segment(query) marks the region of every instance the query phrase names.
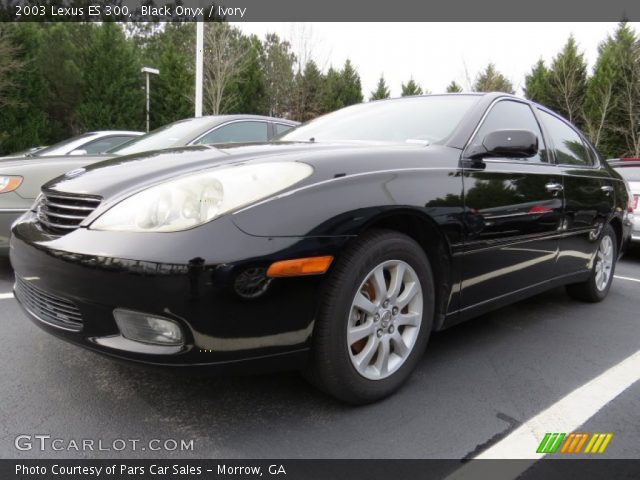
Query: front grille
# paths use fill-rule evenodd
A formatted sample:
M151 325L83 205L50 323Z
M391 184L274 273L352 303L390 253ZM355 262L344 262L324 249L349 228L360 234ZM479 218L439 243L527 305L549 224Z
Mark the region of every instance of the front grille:
M81 331L83 324L82 315L74 303L60 297L50 294L35 286L30 282L16 276L16 280L14 289L17 298L29 312L45 323L67 330L76 331Z
M38 221L42 226L44 230L57 234L65 234L77 229L85 218L87 218L99 205L101 201L101 197L43 191L41 198L36 207Z

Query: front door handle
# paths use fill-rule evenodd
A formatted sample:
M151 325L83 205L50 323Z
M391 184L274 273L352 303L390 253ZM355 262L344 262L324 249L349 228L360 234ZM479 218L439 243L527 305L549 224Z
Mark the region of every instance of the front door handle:
M608 185L603 185L605 186L601 186L601 191L607 194L607 195L613 192L614 190L614 188L612 186Z
M550 182L545 185L546 190L550 193L552 193L556 194L559 192L563 191L563 185L559 183L555 182Z

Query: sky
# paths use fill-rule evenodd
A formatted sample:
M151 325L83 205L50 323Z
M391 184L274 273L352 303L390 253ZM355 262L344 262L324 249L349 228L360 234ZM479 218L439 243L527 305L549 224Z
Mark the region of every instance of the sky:
M491 62L511 81L518 94L522 93L525 76L541 57L549 65L552 59L565 44L570 34L574 35L588 63L589 73L595 62L599 43L616 29L616 23L414 23L245 23L233 23L246 34L256 34L262 38L271 31L293 44L294 53L307 52L325 72L332 65L340 68L349 57L361 76L364 96L367 100L382 73L393 96L400 96L401 84L413 78L419 85L433 93L443 92L453 79L466 90L479 71ZM630 23L636 31L640 31L640 23Z

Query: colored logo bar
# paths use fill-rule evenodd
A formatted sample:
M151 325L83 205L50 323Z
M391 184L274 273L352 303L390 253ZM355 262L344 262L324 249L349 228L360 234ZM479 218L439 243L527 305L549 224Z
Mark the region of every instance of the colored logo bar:
M584 446L586 445L583 453L600 454L604 452L613 437L613 433L588 433L581 432L577 433L571 433L568 435L565 433L546 433L535 453L546 454L553 454L557 453L566 454L574 454L581 453Z

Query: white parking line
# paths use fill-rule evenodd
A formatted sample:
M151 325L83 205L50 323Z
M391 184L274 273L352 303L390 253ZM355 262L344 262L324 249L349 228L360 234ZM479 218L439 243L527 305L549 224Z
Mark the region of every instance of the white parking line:
M0 293L0 300L3 299L5 299L14 298L14 297L13 293Z
M616 275L613 277L617 279L629 281L636 282L640 283L640 279Z
M575 390L524 423L510 434L477 456L476 459L531 459L527 462L515 462L510 464L511 472L504 471L505 477L494 475L493 479L504 478L515 478L544 456L535 452L546 432L572 432L581 427L600 410L624 391L640 379L640 350ZM477 471L480 466L472 461L447 477L448 480L470 478L472 473Z

